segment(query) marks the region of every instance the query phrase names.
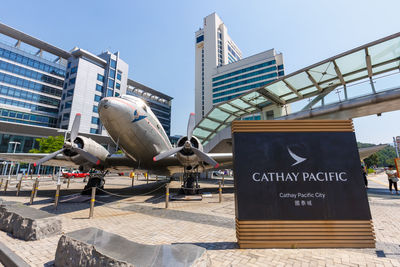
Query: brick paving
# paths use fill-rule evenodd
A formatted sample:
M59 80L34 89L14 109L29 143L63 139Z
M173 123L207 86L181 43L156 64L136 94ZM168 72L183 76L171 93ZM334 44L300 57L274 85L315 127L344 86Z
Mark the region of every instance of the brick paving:
M382 174L369 176L369 200L373 218L377 243L375 249L238 249L236 242L234 223L234 205L232 180L226 179L222 203L218 203L217 180L202 181L202 189L212 193L212 198L205 198L201 201L171 201L168 210L164 209L163 182L155 182L153 178L148 185L145 180L135 181L134 189L130 188L131 180L126 177L111 177L107 179L106 190L114 194L121 194L125 197L107 195L97 196L93 219L88 219L89 209L88 197L83 197L76 194L85 185L79 179L71 181L70 189L66 190L66 184L62 184L62 199L71 199L61 203L55 212L52 202L56 183L49 178L45 178L41 181L38 195L32 207L55 213L63 222L63 232L68 232L89 227L96 227L125 237L135 242L147 244L169 244L186 243L198 245L207 249L214 266L400 266L400 196L388 194L386 175ZM57 245L60 235L37 241L26 242L13 238L0 230L0 240L32 266L52 266ZM15 197L15 181L12 182L6 196L2 190L0 195L2 199L28 203L32 183L29 179L23 184L21 196ZM177 191L172 188L179 188L179 182L172 182L171 187L172 193ZM150 191L156 191L148 195L140 195Z

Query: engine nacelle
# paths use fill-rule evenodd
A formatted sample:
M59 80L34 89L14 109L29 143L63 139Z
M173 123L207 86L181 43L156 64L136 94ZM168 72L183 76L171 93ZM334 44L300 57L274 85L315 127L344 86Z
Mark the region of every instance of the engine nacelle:
M191 149L185 149L186 148L183 149L177 153L177 157L180 162L185 168L187 170L191 170L199 165L199 158L195 155ZM192 146L202 151L203 151L203 147L200 142L196 137L192 136L190 142ZM183 136L185 137L182 137L178 140L177 145L179 147L184 146L185 142L188 140L187 136Z
M105 148L93 140L89 138L81 136L78 136L74 141L75 144L80 148L84 150L94 156L101 161L99 165L102 165L109 154L109 152ZM81 166L80 169L84 170L88 170L95 165L90 162L89 162L79 154L71 150L68 149L64 150L64 155L70 158L68 159L70 160L76 164Z

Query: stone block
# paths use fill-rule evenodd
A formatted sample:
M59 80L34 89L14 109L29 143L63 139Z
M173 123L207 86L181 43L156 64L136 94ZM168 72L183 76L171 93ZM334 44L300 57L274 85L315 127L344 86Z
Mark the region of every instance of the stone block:
M134 266L183 266L204 267L211 266L211 261L207 253L205 248L190 244L156 245L147 245L141 244L128 240L124 237L95 228L87 228L80 230L65 234L60 238L56 253L55 266L113 266L117 267Z
M44 211L22 205L23 204L12 202L2 202L0 205L0 230L10 233L15 237L27 241L38 240L61 233L62 227L62 223L60 219L51 214Z

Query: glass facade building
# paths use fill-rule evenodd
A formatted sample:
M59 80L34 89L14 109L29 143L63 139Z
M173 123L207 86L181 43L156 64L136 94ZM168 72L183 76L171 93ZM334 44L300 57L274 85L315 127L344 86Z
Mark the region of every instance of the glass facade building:
M112 53L107 51L97 55L76 47L68 52L10 27L0 23L0 153L13 152L15 147L9 142L17 142L15 153L29 152L33 148L39 148L38 138L50 136L64 135L65 131L71 128L76 113L81 113L80 133L107 147L111 152L115 145L101 124L98 112L98 103L103 97L127 94L128 75L129 65L121 59L119 52ZM150 88L132 81L133 86L129 92L142 98L147 102L159 119L169 136L170 133L171 105L171 98Z
M284 68L282 54L276 54L275 50L271 49L253 56L242 59L220 67L216 68L213 76L212 77L212 101L214 105L233 99L250 90L264 86L283 76L284 76Z
M37 55L33 55L18 48L0 42L0 120L40 126L53 127L57 126L58 107L60 103L65 75L66 66L53 62L47 60Z

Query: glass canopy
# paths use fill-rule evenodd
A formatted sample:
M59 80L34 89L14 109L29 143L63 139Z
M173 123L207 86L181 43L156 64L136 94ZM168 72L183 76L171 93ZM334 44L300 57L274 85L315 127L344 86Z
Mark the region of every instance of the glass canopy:
M264 110L273 106L281 106L301 100L310 97L329 92L339 86L343 86L364 79L368 78L372 80L374 76L394 70L399 69L400 55L400 32L396 34L386 37L335 56L285 76L265 86L251 90L238 97L214 106L210 112L198 123L193 133L204 145L208 142L220 131L229 126L231 122L244 116L259 113Z

